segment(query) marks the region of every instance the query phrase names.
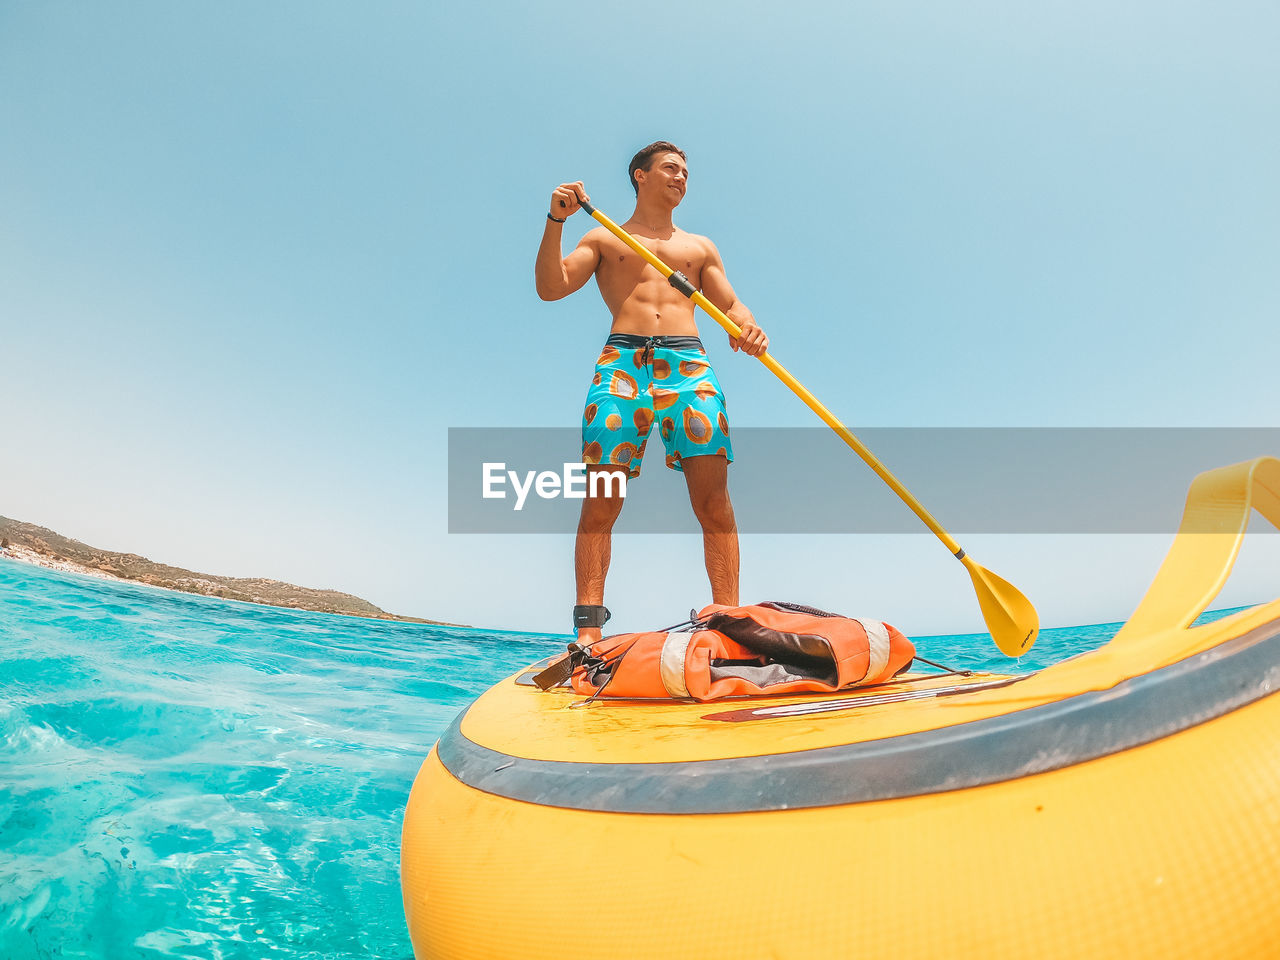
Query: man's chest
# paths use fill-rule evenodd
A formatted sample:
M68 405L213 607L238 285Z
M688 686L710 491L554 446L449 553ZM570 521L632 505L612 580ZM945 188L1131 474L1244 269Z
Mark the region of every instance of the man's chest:
M682 272L697 285L706 259L705 248L694 239L677 237L669 240L657 240L649 238L636 238L647 248L672 269ZM636 252L620 242L605 249L602 253L601 272L619 277L638 279L647 267L646 261Z

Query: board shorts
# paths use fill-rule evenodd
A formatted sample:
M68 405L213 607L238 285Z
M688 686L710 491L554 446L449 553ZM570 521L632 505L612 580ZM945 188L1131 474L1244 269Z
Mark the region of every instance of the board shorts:
M638 478L649 432L656 421L666 450L666 466L682 472L681 459L704 455L719 455L733 461L723 392L698 337L682 336L645 337L631 334L611 334L601 352L586 400L582 426L582 456L584 464L616 464L628 467L628 478Z

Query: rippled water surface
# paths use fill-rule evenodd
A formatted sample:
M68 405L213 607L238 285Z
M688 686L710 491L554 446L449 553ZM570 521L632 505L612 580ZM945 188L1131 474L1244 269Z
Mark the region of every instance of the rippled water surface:
M434 740L465 703L502 677L561 648L565 638L346 618L228 602L65 574L0 559L0 959L75 958L102 960L141 958L410 958L398 883L398 846L402 812L413 777ZM918 638L920 654L959 666L1023 672L1097 646L1114 635L1118 623L1044 631L1032 653L1016 665L998 655L985 635Z
M399 821L412 779L432 743L463 704L503 676L557 649L558 638L391 623L232 603L75 576L0 560L0 956L7 960L74 956L108 960L168 957L398 958L410 956L398 885Z

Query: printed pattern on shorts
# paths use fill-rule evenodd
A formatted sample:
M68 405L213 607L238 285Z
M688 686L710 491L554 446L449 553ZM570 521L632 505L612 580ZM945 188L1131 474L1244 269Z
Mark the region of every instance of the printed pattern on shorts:
M680 472L682 458L711 454L733 459L723 392L704 351L699 347L640 346L633 349L606 343L599 357L586 400L582 424L583 462L589 464L610 463L627 466L629 478L638 477L650 429L656 423L666 450L666 465Z

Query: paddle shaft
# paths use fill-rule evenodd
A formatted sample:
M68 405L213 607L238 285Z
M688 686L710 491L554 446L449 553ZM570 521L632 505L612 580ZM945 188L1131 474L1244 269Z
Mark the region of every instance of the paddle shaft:
M824 405L783 366L766 352L757 358L812 410L863 460L966 567L972 563L958 543L880 460ZM699 306L734 338L740 337L741 330L728 316L710 301L682 274L673 270L634 237L586 201L581 201L582 208L607 229L630 247L667 278L670 284Z

